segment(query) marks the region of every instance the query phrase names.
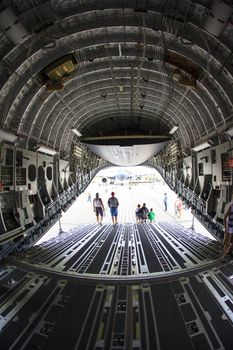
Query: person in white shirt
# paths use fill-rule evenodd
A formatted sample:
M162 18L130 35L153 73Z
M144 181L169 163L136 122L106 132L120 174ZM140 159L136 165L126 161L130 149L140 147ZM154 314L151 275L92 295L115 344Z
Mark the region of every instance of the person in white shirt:
M99 222L101 226L102 224L103 216L103 212L105 211L102 199L99 197L99 193L96 193L96 196L93 201L93 209L96 215L97 221L98 224Z

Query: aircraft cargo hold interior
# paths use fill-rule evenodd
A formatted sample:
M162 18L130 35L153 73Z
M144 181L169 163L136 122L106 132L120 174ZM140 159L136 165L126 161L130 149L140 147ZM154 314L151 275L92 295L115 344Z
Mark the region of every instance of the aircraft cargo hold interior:
M175 350L231 350L233 346L233 262L232 258L233 230L233 0L102 0L98 1L88 0L1 0L0 5L0 327L0 350L7 350ZM135 205L145 203L155 211L155 220L139 223L135 218ZM96 191L104 200L106 214L102 225L98 224L92 208ZM113 190L119 200L118 224L113 226L107 200ZM184 207L182 218L173 210L176 197ZM154 171L153 175L140 175L141 166ZM168 193L168 210L164 209L163 194ZM74 223L64 222L73 209ZM130 173L130 167L136 167L136 177ZM116 165L116 174L106 175ZM93 198L87 200L89 191ZM57 234L49 236L52 229Z

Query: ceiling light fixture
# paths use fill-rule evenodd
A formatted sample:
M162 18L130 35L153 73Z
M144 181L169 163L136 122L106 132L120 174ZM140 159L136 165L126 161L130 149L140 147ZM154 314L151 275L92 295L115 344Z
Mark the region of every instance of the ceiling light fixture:
M192 148L192 150L196 151L197 152L210 147L211 145L207 142L205 142Z
M43 153L50 155L54 155L58 152L57 151L53 149L46 146L40 145L39 145L37 149L38 152Z
M233 12L233 6L229 3L231 3L230 0L228 5L227 1L215 0L213 3L208 15L204 24L204 29L211 34L217 37L219 37L222 32L227 24Z
M29 34L27 31L20 22L18 17L13 12L10 7L8 7L0 13L0 29L5 32L5 33L12 42L16 45L20 44L25 38L29 36Z
M79 137L83 136L82 135L76 128L73 128L71 129L74 134Z
M226 131L227 134L231 137L233 137L233 127L232 127L227 130Z
M18 138L18 136L14 134L4 131L5 130L0 130L0 139L6 141L14 143Z
M176 125L172 127L173 128L169 131L169 135L170 133L171 135L175 133L175 132L179 127Z

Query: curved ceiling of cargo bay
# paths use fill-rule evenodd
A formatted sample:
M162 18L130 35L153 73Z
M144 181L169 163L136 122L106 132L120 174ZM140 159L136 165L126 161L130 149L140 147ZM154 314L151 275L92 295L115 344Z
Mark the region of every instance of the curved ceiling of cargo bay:
M36 1L37 6L29 0L11 2L11 8L28 34L25 40L15 45L6 31L1 32L0 48L1 60L0 74L1 78L1 127L20 135L19 146L33 150L40 143L56 149L63 155L69 154L72 141L77 137L72 131L74 127L85 137L120 135L167 135L174 125L179 127L173 136L178 138L183 150L188 153L191 146L225 131L232 122L233 114L232 104L233 100L233 28L231 16L217 38L205 29L210 2L206 0L198 1L92 1ZM49 81L48 69L52 70L52 63L66 56L73 61L75 69L63 76L60 81ZM0 5L0 12L7 8L7 2ZM65 87L60 91L61 84Z

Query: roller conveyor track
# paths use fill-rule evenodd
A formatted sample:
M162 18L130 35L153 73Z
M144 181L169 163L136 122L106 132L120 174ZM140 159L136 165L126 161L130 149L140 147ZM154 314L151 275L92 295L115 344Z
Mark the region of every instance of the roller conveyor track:
M51 242L45 242L41 245L39 250L37 246L32 247L30 251L30 259L34 263L38 263L43 262L48 264L56 259L56 257L60 258L64 253L69 252L69 249L75 249L75 243L74 239L76 239L79 245L83 244L83 241L87 241L93 233L92 231L92 227L91 225L87 227L83 227L79 230L70 231L66 236L66 240L64 240L64 237L58 237ZM27 259L27 255L22 254L22 259Z
M160 231L163 227L167 234L171 237L173 237L184 245L186 249L192 251L192 254L196 255L200 259L204 259L207 255L211 259L216 259L219 255L219 245L216 245L216 242L208 238L196 233L189 229L189 231L181 226L172 225L167 223L159 223Z
M163 272L168 271L179 270L202 265L216 260L220 256L222 248L219 242L210 240L210 239L194 233L189 230L184 232L181 227L168 224L161 223L157 225L140 224L136 225L132 224L115 226L104 226L90 225L89 231L87 227L78 229L53 239L45 246L36 246L26 253L19 255L18 260L27 264L39 266L66 272L70 272L112 275L128 275Z
M67 234L63 234L41 246L37 246L15 258L8 258L0 269L0 338L1 350L39 349L44 350L60 349L131 350L210 349L232 349L233 309L233 261L223 265L218 260L221 250L220 244L192 232L170 224L160 223L156 224L105 226L92 225L78 228ZM94 273L98 278L91 285L88 280ZM86 282L75 278L75 274L86 276ZM157 275L156 283L149 279L151 274ZM117 277L124 279L124 284L118 284ZM50 270L50 275L42 271L44 267ZM103 279L115 277L112 283ZM57 271L63 271L62 278L57 275ZM166 281L162 277L168 274L170 278ZM72 273L73 279L67 278ZM130 280L135 275L135 281ZM141 275L144 279L140 282ZM189 275L184 273L190 271Z

